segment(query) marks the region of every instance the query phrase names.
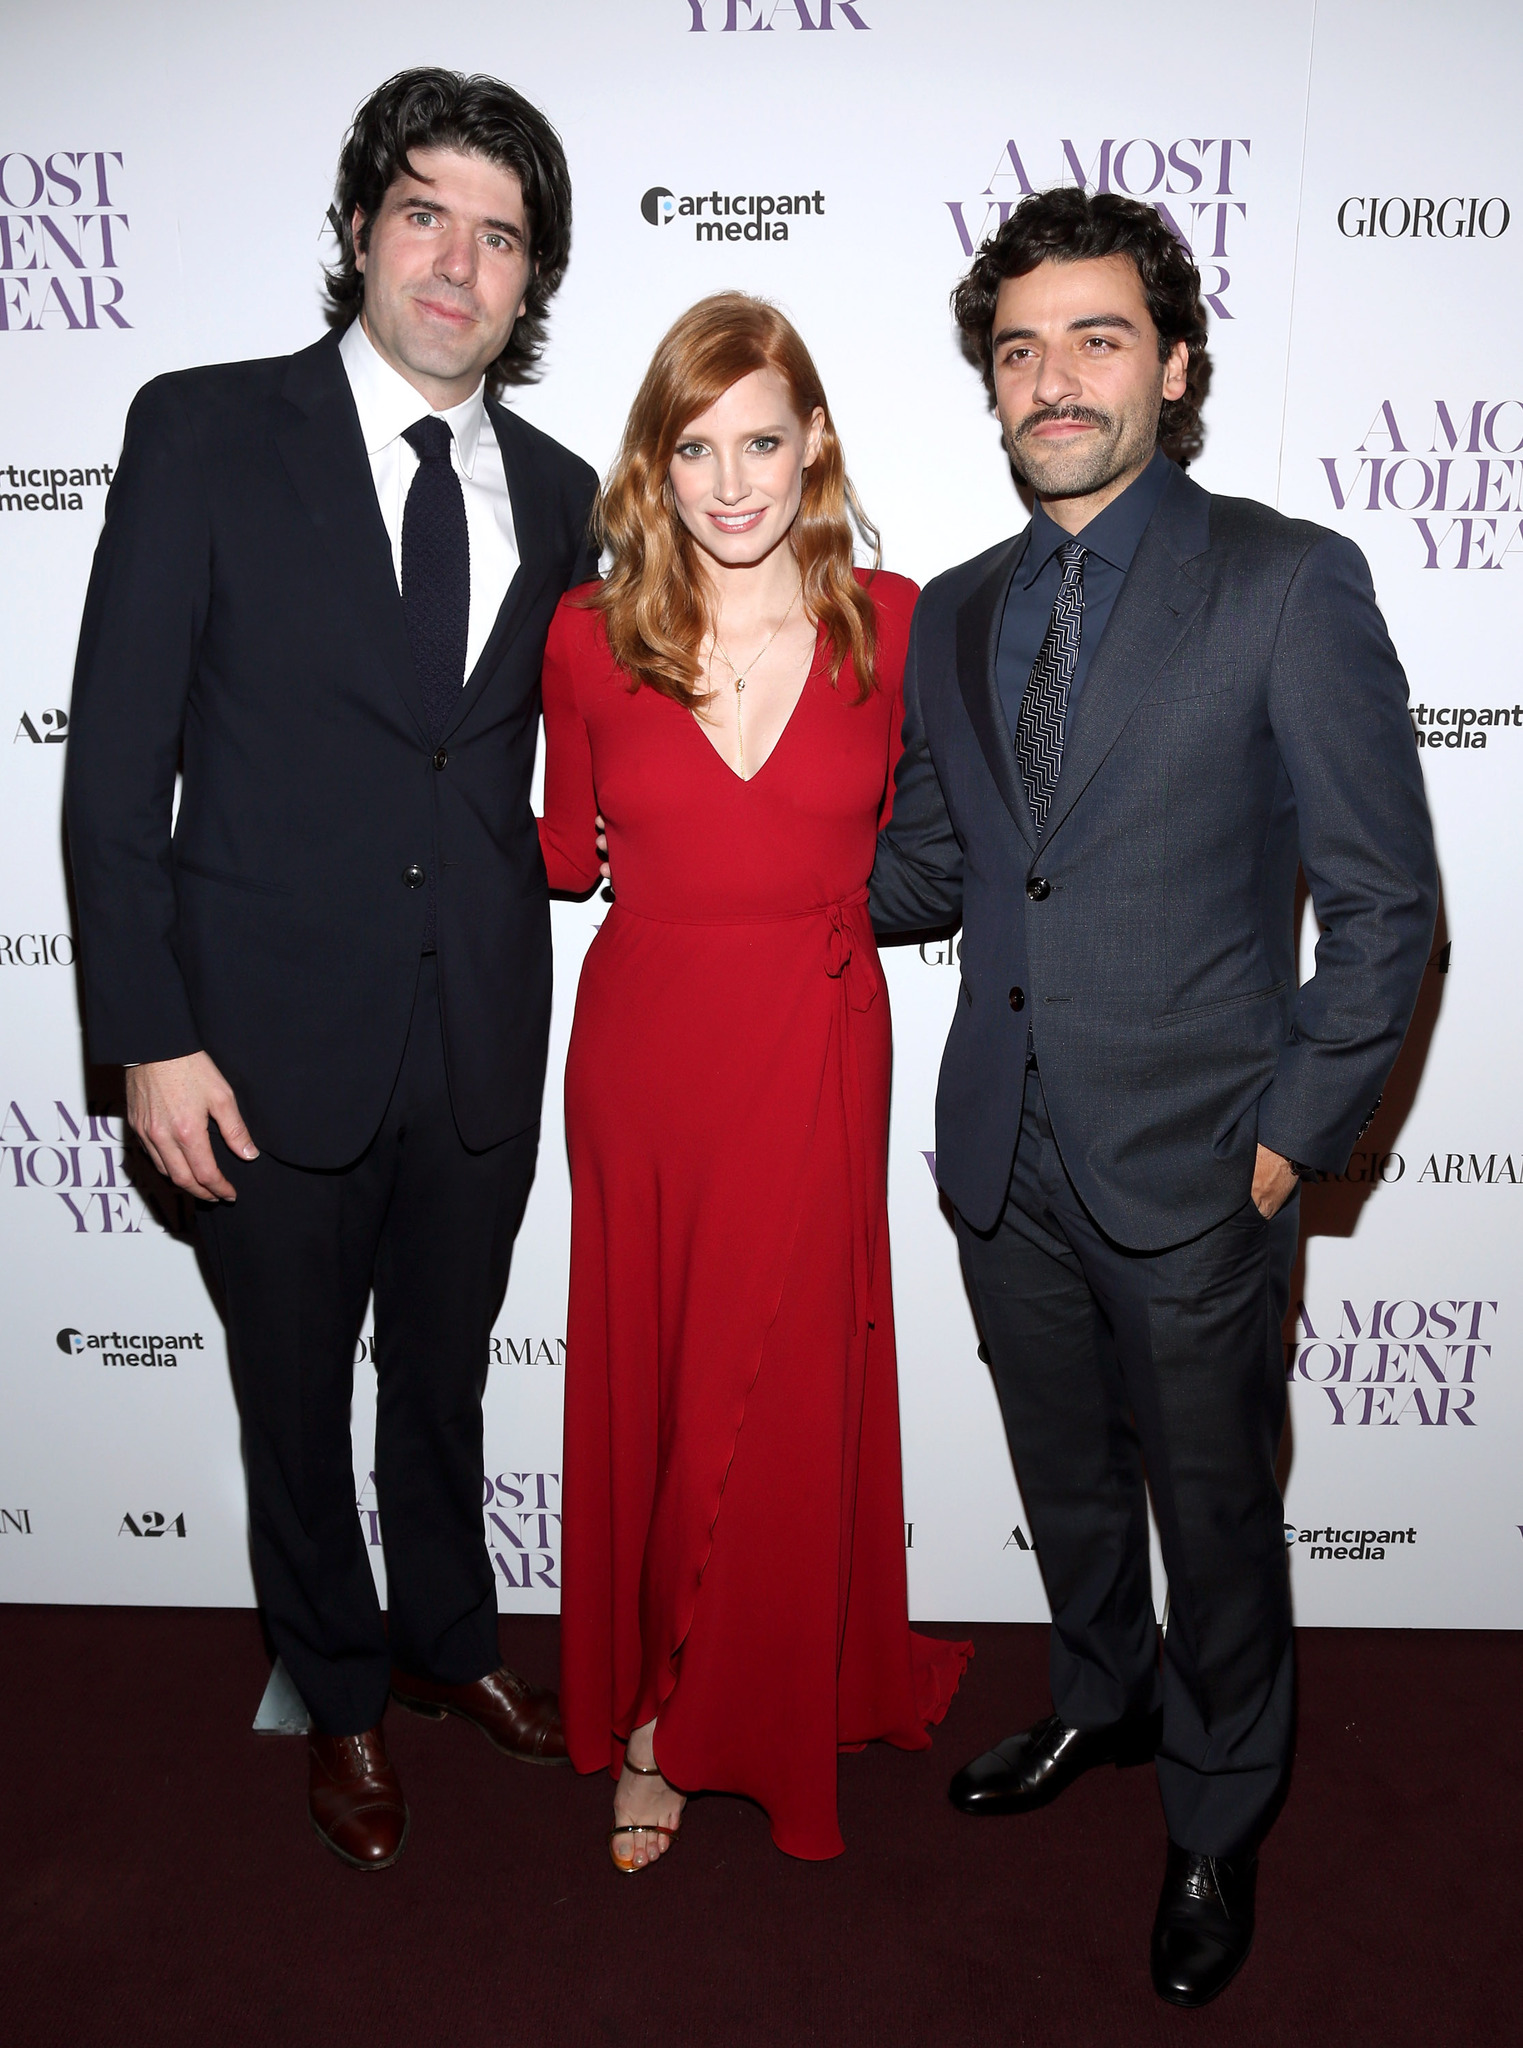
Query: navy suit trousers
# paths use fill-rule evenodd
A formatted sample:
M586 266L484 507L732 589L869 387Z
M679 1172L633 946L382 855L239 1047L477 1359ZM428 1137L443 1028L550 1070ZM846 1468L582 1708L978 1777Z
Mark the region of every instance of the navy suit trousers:
M392 1665L445 1683L469 1683L499 1667L495 1578L483 1535L483 1399L492 1326L505 1294L511 1252L534 1175L538 1130L474 1152L461 1141L450 1103L434 955L422 959L405 1055L381 1127L357 1162L333 1171L290 1166L268 1153L245 1163L217 1144L218 1163L237 1189L236 1204L204 1205L198 1214L201 1242L224 1310L243 1430L254 1576L270 1636L322 1733L358 1733L381 1720ZM356 1505L350 1415L356 1348L373 1289L377 1388L375 1479L388 1588L389 1628L381 1613Z
M1051 1672L1054 1709L1068 1725L1091 1730L1163 1706L1157 1769L1170 1838L1199 1854L1230 1855L1258 1841L1274 1815L1291 1755L1294 1689L1288 1563L1275 1465L1287 1404L1280 1332L1298 1237L1298 1196L1266 1223L1252 1202L1200 1236L1162 1251L1131 1252L1107 1237L1085 1209L1062 1163L1035 1065L1029 1066L1011 1185L1001 1221L986 1235L956 1219L963 1268L989 1359L1052 1613ZM1160 1664L1150 1584L1146 1492L1151 1490L1171 1596Z

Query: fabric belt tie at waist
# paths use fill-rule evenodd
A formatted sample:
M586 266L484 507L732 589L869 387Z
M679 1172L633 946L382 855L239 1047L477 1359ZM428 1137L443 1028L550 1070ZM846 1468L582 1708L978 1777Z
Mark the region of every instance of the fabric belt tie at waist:
M871 1006L878 991L878 975L859 953L851 924L846 915L847 906L836 902L826 908L826 974L841 982L849 1005L853 1010L864 1011Z
M840 982L849 1007L859 1012L869 1009L878 994L882 976L871 948L861 948L849 914L867 904L866 888L846 899L803 910L749 918L705 919L658 916L635 908L620 898L613 907L613 914L648 922L696 929L739 929L801 923L818 917L826 922L825 971L829 977Z

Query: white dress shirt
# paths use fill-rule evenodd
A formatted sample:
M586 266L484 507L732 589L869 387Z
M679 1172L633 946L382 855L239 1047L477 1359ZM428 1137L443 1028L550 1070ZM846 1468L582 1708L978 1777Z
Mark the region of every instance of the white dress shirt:
M484 408L484 379L472 395L453 408L436 413L452 431L452 463L461 481L468 533L470 584L466 677L470 676L490 634L520 559L501 448ZM379 355L357 318L340 338L339 349L353 393L382 518L391 543L395 574L401 586L403 517L407 495L419 465L419 457L401 435L433 410L425 398Z

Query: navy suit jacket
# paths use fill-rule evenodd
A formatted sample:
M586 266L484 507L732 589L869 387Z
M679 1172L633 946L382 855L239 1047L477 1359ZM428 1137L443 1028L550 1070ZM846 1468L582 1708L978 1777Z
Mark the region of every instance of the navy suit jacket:
M961 983L937 1095L937 1181L972 1227L992 1229L1003 1209L1018 1134L1029 1028L1057 1143L1079 1193L1100 1226L1123 1246L1150 1251L1194 1237L1248 1200L1258 1142L1312 1167L1338 1173L1377 1101L1410 1019L1434 929L1438 878L1405 682L1359 549L1342 537L1249 501L1213 496L1176 472L1144 533L1075 707L1045 832L1035 832L994 670L1002 611L1025 532L929 583L916 607L905 679L905 747L870 886L873 923L883 935L962 924ZM1304 869L1321 929L1313 978L1297 988L1294 910L1298 862Z
M530 800L544 639L559 596L596 570L586 533L596 479L590 467L502 406L489 402L512 502L520 565L441 746L430 738L391 552L336 338L290 357L188 370L154 380L135 399L90 582L74 681L66 794L90 1051L102 1063L161 1060L205 1048L230 1080L256 1144L297 1165L332 1168L355 1159L378 1127L401 1061L418 973L427 891L403 879L420 867L436 881L440 994L452 1104L465 1143L479 1149L533 1126L540 1114L552 987L547 887ZM180 812L170 835L176 768L183 772Z

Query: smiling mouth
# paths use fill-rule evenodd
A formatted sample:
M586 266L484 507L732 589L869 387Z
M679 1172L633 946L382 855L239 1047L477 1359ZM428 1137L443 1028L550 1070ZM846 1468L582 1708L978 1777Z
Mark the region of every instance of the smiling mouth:
M730 534L741 534L749 531L765 517L765 510L758 510L749 513L723 514L711 512L708 516L711 520L722 532Z
M463 309L428 299L419 297L413 301L424 312L436 318L458 325L470 324L473 316Z

